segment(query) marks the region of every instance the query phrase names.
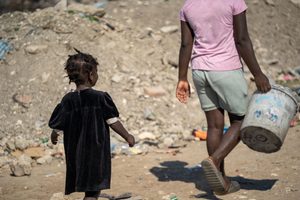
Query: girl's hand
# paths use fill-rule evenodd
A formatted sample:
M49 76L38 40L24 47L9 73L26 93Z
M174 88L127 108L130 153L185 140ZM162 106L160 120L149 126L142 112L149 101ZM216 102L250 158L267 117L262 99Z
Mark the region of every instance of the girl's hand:
M135 144L135 139L133 135L129 134L126 140L129 145L129 147L133 147Z
M190 96L190 86L188 81L186 80L180 80L177 85L176 94L177 99L182 103L187 103L187 101Z
M51 141L53 145L56 145L57 143L59 134L58 134L56 130L53 130L51 134Z

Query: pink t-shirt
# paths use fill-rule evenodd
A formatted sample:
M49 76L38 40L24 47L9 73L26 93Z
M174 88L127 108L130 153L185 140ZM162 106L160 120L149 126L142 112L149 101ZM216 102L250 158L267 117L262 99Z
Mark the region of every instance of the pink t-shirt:
M212 71L221 71L238 69L242 67L238 53L235 44L233 34L233 16L241 13L247 9L247 7L244 0L186 0L180 12L180 20L187 22L193 30L195 36L191 60L193 69L196 69Z

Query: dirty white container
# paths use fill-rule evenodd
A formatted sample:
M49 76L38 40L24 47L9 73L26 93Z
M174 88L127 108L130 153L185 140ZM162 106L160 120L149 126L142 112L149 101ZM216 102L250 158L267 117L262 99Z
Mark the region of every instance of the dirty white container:
M278 151L281 147L287 134L291 121L294 117L298 109L297 96L289 88L278 85L272 85L272 89L267 93L255 92L252 97L249 104L248 110L242 125L241 130L241 140L250 148L254 150L259 152L270 153Z

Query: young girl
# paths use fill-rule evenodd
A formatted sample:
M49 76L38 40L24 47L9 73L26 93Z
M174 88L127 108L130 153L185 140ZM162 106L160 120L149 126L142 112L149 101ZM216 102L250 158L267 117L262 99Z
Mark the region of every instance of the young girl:
M180 102L186 103L190 93L189 83L187 79L188 63L191 59L193 80L201 103L201 106L205 113L208 125L207 136L207 147L209 158L202 161L202 166L209 185L215 194L222 195L238 191L240 187L238 183L234 181L230 181L225 174L224 163L225 158L239 142L239 133L242 122L247 109L248 98L247 97L247 84L243 75L242 65L239 58L242 57L255 79L257 89L262 92L268 92L271 88L269 80L261 70L256 59L250 38L248 34L246 19L246 11L247 7L244 0L186 0L180 13L181 27L181 46L179 56L179 78L177 86L176 95ZM228 112L231 125L226 134L223 134L224 122L224 111Z
M126 140L130 147L134 146L135 140L133 136L129 134L118 119L119 113L112 99L108 93L92 89L98 79L97 68L98 62L91 55L83 53L75 49L77 54L69 56L65 67L70 83L73 82L76 84L76 90L65 95L59 104L55 108L49 121L49 125L53 130L51 136L51 140L53 144L57 144L58 132L59 130L63 131L63 136L66 160L66 172L65 195L75 192L85 192L84 200L94 200L98 198L101 190L110 188L111 172L111 164L110 141L109 126L117 133Z

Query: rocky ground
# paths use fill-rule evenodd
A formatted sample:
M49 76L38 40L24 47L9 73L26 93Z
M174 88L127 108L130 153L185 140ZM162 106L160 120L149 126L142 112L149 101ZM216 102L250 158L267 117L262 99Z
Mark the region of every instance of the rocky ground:
M113 183L112 188L108 193L116 195L123 192L132 192L137 199L169 199L173 192L179 199L200 198L209 199L217 198L203 193L206 189L201 170L197 165L206 156L205 144L194 139L191 135L192 129L205 127L206 122L194 91L188 104L184 105L177 101L174 94L177 80L178 51L180 43L178 13L183 0L120 0L118 1L99 1L98 8L94 5L95 1L86 1L82 4L70 4L66 10L64 5L28 12L10 12L0 15L0 40L12 48L0 62L0 181L0 199L33 199L49 199L52 195L63 191L64 183L64 161L62 143L53 147L49 142L50 130L47 126L47 122L54 107L65 93L74 88L68 81L64 74L63 67L68 55L74 53L74 47L94 55L100 63L99 80L95 88L109 92L117 105L121 114L121 119L130 132L136 136L138 143L135 148L130 149L112 132L112 148L114 156ZM299 1L295 0L286 1L274 0L257 1L247 1L249 8L247 12L249 30L260 65L270 78L296 88L299 82L297 69L300 65L300 27L299 23L300 15ZM298 180L299 176L299 157L295 151L299 145L299 126L291 128L282 150L277 153L269 155L253 152L241 144L230 156L229 173L243 184L241 192L223 199L296 199L300 197ZM252 92L255 88L247 68L245 74ZM71 199L79 198L80 194L75 194Z

